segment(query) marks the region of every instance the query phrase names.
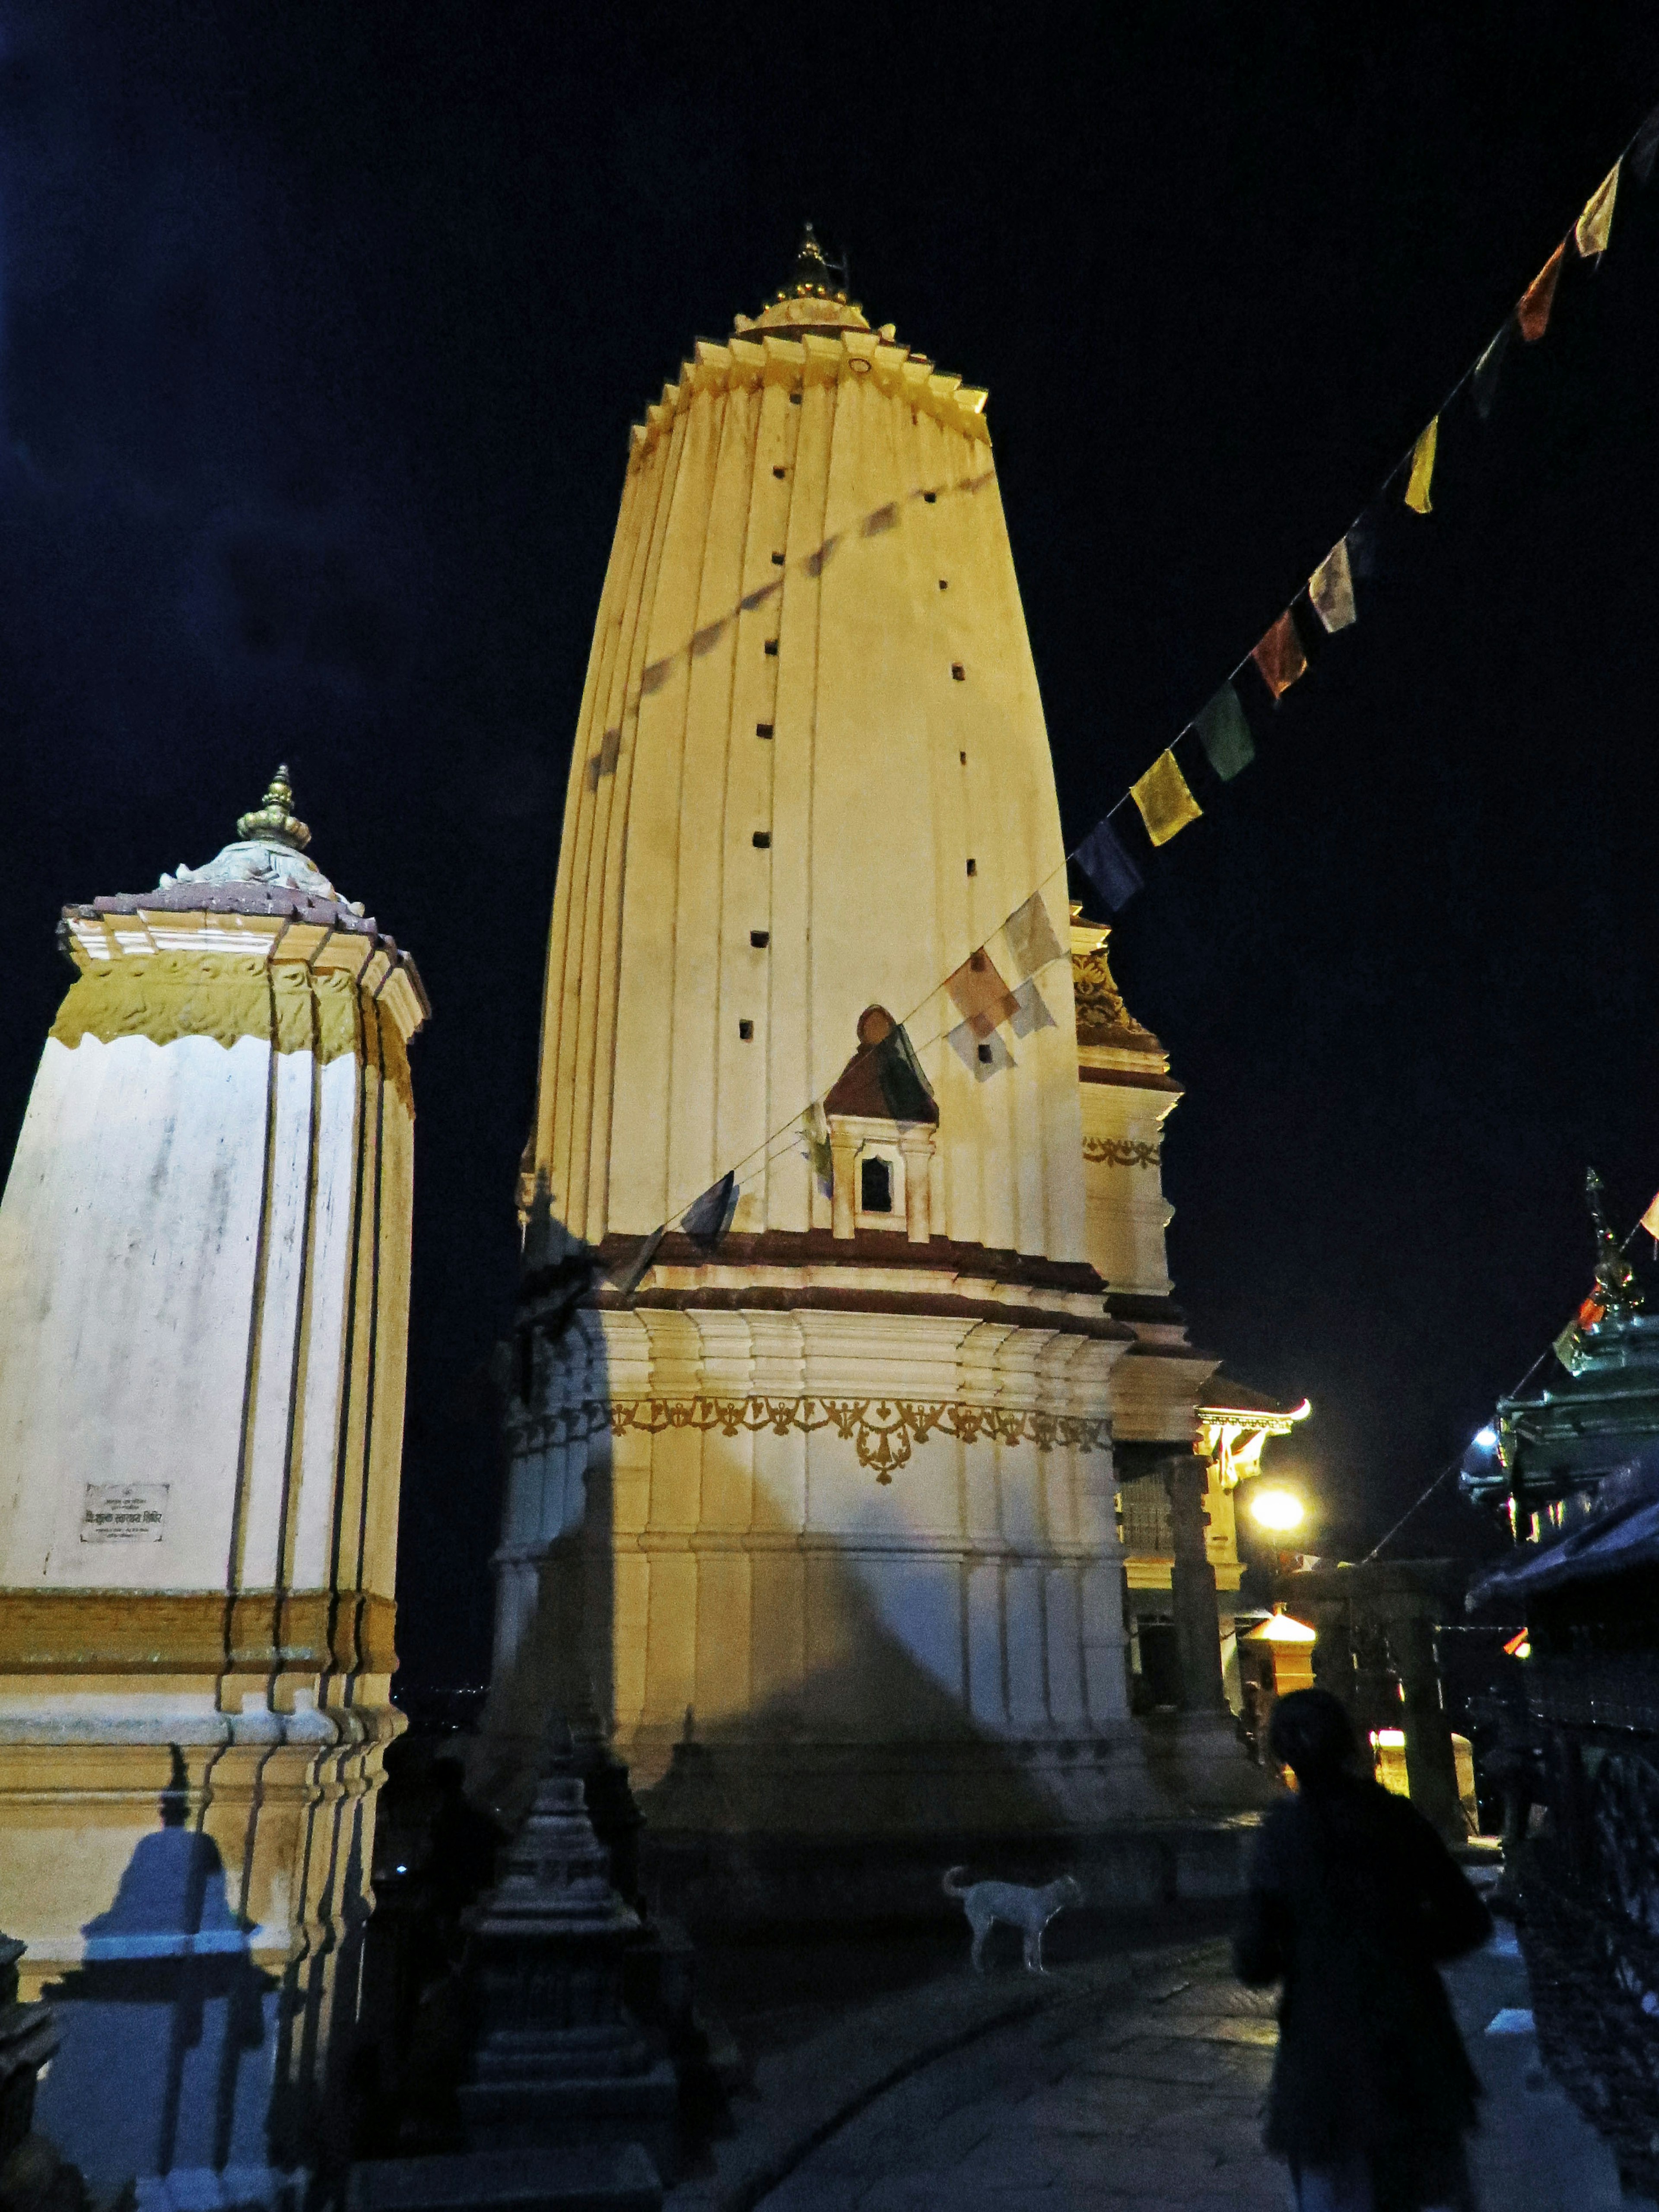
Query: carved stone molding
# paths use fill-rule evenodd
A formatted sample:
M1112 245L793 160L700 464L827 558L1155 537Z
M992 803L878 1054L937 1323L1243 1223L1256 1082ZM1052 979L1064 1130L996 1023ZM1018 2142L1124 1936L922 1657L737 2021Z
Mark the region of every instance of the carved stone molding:
M525 1441L551 1446L578 1442L609 1426L613 1435L689 1429L733 1437L742 1432L808 1433L829 1429L854 1443L860 1465L872 1469L882 1485L908 1462L915 1447L940 1432L968 1443L984 1438L1007 1445L1032 1441L1041 1451L1067 1448L1088 1451L1109 1448L1110 1420L1012 1407L878 1399L842 1400L816 1397L719 1399L698 1395L677 1399L619 1399L562 1408L526 1426Z
M1158 1169L1160 1159L1160 1149L1158 1142L1086 1135L1083 1141L1083 1152L1085 1159L1127 1168L1143 1167Z

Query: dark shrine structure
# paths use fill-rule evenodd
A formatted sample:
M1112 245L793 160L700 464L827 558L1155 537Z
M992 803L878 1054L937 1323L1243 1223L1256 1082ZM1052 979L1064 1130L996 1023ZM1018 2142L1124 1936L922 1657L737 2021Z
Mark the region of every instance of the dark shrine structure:
M1659 2195L1659 1316L1644 1312L1631 1268L1605 1217L1598 1177L1588 1181L1598 1251L1594 1291L1557 1344L1545 1380L1498 1405L1496 1453L1463 1474L1465 1493L1504 1513L1521 1544L1515 1559L1470 1591L1470 1607L1502 1607L1527 1623L1510 1753L1523 1817L1505 1821L1516 1860L1508 1875L1531 1979L1540 2045L1553 2069L1616 2151L1626 2187ZM1541 1801L1542 1823L1523 1818L1528 1795Z

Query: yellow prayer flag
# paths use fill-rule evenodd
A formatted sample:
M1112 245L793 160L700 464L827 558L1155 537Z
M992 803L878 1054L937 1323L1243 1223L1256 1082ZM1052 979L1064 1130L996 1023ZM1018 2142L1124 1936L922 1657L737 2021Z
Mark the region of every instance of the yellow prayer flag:
M1581 257L1588 258L1599 256L1608 245L1622 161L1622 156L1586 204L1574 228L1574 240Z
M1641 1218L1638 1225L1648 1232L1659 1248L1659 1193L1657 1193Z
M1418 513L1425 514L1431 511L1431 487L1437 453L1438 418L1437 415L1421 434L1413 447L1410 477L1405 497L1407 504Z
M1142 816L1151 842L1158 847L1170 840L1186 825L1200 816L1202 810L1194 799L1171 750L1167 749L1147 771L1131 787L1131 794Z

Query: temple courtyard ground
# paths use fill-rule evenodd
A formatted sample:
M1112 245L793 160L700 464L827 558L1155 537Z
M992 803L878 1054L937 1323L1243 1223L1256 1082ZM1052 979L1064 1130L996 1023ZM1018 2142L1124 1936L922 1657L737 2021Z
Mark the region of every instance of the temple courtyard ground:
M750 2003L732 2022L751 2064L751 2087L735 2100L732 2130L667 2198L678 2212L1282 2212L1289 2201L1285 2170L1260 2148L1261 2112L1275 2042L1272 1994L1243 1990L1231 1977L1222 1907L1190 1911L1185 1938L1165 1924L1057 1923L1051 1935L1051 1972L1041 1980L1023 1973L1012 1948L983 1978L968 1970L964 1929L958 1959L890 1956L726 1960L720 1978L735 1985L746 1966ZM1497 1938L1449 1976L1459 2020L1487 2091L1475 2160L1482 2212L1633 2212L1639 2201L1621 2197L1612 2155L1539 2063L1523 1966L1512 1932L1501 1923ZM860 1997L849 1987L860 1972L906 1984Z

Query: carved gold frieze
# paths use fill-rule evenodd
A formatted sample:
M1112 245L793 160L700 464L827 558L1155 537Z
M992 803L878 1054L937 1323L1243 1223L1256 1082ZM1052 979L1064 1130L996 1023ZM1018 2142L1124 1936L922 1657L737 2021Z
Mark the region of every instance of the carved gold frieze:
M880 1485L909 1461L915 1447L939 1432L967 1443L983 1438L1006 1445L1031 1441L1042 1452L1059 1448L1095 1451L1108 1448L1110 1420L1060 1414L1042 1410L869 1398L854 1401L813 1397L720 1399L696 1395L682 1399L616 1400L562 1409L536 1425L536 1440L554 1445L577 1442L608 1426L614 1435L687 1429L734 1437L742 1432L811 1433L828 1429L854 1443L860 1465L874 1471Z

